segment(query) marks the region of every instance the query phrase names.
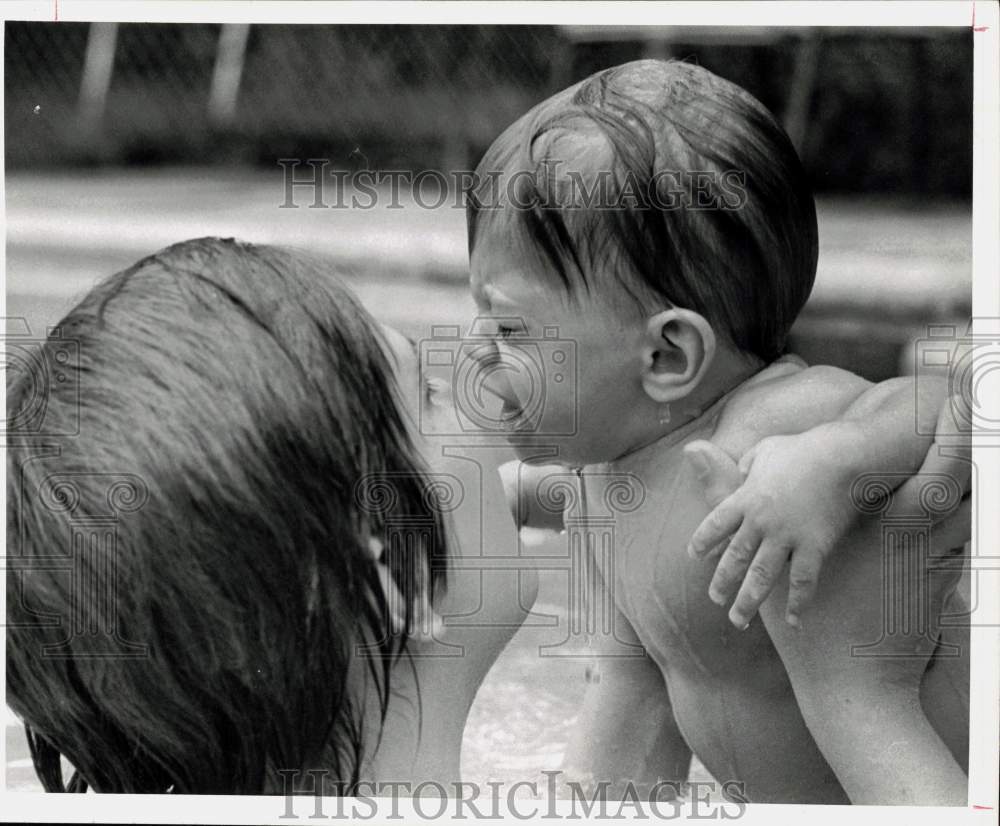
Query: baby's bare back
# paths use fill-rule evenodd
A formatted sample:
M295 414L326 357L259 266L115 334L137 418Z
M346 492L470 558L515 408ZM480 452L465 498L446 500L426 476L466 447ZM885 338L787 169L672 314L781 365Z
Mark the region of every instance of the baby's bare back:
M614 581L616 602L665 676L677 722L688 743L717 780L743 782L747 798L756 802L847 802L843 792L812 739L799 712L787 675L762 623L757 619L742 633L729 623L726 610L709 601L707 594L713 566L709 562L690 559L685 549L690 533L708 511L694 475L683 467L670 470L675 480L665 489L647 482L646 499L640 509L617 522L613 570L603 570L605 582Z

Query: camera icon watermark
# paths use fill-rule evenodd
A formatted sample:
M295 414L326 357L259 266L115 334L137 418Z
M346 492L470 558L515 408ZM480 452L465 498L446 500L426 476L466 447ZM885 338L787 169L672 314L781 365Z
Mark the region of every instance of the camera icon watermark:
M963 548L942 547L935 537L935 520L954 511L963 499L962 484L947 473L919 473L912 477L907 473L865 473L855 479L851 489L851 502L860 513L878 518L881 549L880 571L871 573L881 579L882 593L880 637L851 647L851 656L902 659L924 659L934 651L937 657L959 657L962 653L958 645L941 638L941 628L950 621L949 611L960 603L950 602L966 562ZM902 481L917 483L915 502L907 502L897 489ZM877 564L873 557L868 564Z
M58 328L49 329L44 339L34 337L26 320L22 318L4 318L5 331L0 340L0 361L6 373L8 396L7 410L3 425L3 435L36 436L66 436L79 434L80 398L76 375L80 360L80 350L78 341L63 336ZM60 415L56 417L47 415L50 399L55 392L70 396L69 404L60 405Z
M53 546L40 548L30 555L22 553L29 543L27 535L12 534L18 552L2 560L10 573L8 599L17 606L7 627L48 628L53 630L39 652L43 659L142 659L149 656L149 645L127 639L119 606L126 597L121 560L124 554L120 532L123 522L146 505L150 493L143 479L133 473L103 473L65 472L46 475L39 480L20 479L14 495L33 499L57 519L63 533L53 536ZM61 594L64 601L56 612L34 609L29 593ZM29 578L40 580L29 588Z
M925 337L917 339L914 347L917 409L916 413L917 433L923 435L936 435L939 443L948 440L948 435L936 426L938 410L924 410L927 403L920 391L920 381L929 377L946 377L948 382L950 423L946 423L956 445L972 440L974 444L1000 446L1000 411L994 399L1000 396L1000 319L976 318L963 331L955 325L930 326Z
M588 473L586 482L581 472L560 467L534 468L523 466L518 470L528 475L515 478L518 519L530 513L558 516L565 552L559 557L535 558L549 569L565 575L565 634L560 640L538 647L539 657L600 658L645 656L645 648L620 637L615 608L616 567L621 540L623 519L627 519L646 503L647 488L638 476L625 472ZM531 559L530 550L519 553L520 560Z
M432 417L421 412L420 429L425 435L450 436L493 434L509 437L515 435L568 437L576 434L578 425L577 404L577 350L575 341L560 337L557 326L543 326L540 337L531 335L523 319L515 317L483 317L474 320L467 335L463 336L458 325L433 326L430 337L419 341L420 372L425 383L438 383L451 389L453 412Z
M460 479L449 473L417 473L401 471L366 474L356 481L353 501L375 530L369 541L369 549L378 567L382 588L381 608L383 625L381 638L356 645L355 654L360 657L380 657L390 636L406 629L411 636L421 639L419 649L408 652L411 657L463 656L462 646L446 644L439 639L442 629L440 619L432 607L431 565L448 566L444 553L450 516L464 503L466 492Z

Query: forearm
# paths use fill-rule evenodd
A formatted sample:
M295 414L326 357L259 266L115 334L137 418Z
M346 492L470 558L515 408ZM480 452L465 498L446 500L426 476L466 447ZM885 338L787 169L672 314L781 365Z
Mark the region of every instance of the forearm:
M865 472L918 470L933 442L938 414L948 395L948 382L944 378L925 376L917 380L914 376L889 380L874 386L859 396L844 412L839 420L855 430L860 445L867 458Z
M967 780L962 769L921 708L920 691L927 660L915 657L917 632L891 641L883 656L853 656L850 648L861 640L876 638L883 621L878 600L882 586L876 575L882 559L874 558L831 566L831 580L800 629L789 628L782 619L783 595L780 588L761 608L761 616L789 676L798 706L814 740L854 804L889 805L964 805Z
M965 806L968 780L958 763L924 717L917 697L906 694L881 691L863 692L856 686L844 686L828 683L816 690L823 695L822 713L806 716L810 730L854 805L918 805Z
M911 376L886 381L865 390L835 419L820 427L831 436L831 455L836 457L846 475L853 477L866 473L914 473L920 468L934 440L933 435L938 414L947 396L947 381L936 377L922 377L919 382Z

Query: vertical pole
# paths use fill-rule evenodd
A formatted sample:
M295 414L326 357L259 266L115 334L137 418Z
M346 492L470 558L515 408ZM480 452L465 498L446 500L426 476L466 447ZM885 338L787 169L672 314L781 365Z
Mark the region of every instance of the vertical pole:
M910 88L907 97L910 103L910 120L908 134L911 151L911 166L908 173L919 194L927 196L930 192L931 170L928 162L932 127L931 93L930 89L913 94ZM911 64L913 68L911 78L927 78L930 61L928 43L923 37L918 36L913 39L910 49L912 56Z
M820 35L814 31L806 30L796 47L794 69L784 113L784 127L799 155L803 155L808 134L808 118L814 90L821 48Z
M565 36L560 32L557 36L557 41L555 45L549 66L549 95L553 94L567 87L571 82L575 51L575 43L572 38Z
M245 53L250 28L250 24L222 24L220 31L209 96L208 107L209 118L214 126L219 127L231 126L234 120L245 59Z
M112 77L117 39L117 23L112 22L90 24L78 102L78 117L85 131L92 131L97 128L104 114L110 82Z
M642 56L644 59L667 60L671 58L673 50L672 43L674 30L672 28L666 31L659 29L653 31L656 33L650 33L646 38L643 45Z

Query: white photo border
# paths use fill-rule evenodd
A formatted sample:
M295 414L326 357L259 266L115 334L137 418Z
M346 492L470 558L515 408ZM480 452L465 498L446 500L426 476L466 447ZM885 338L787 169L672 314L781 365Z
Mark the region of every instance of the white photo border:
M5 0L0 6L0 20L162 22L516 24L661 25L845 26L965 27L974 30L973 244L973 317L1000 319L1000 201L997 196L1000 179L1000 92L996 80L999 76L1000 5L986 2L679 2L281 2L108 0ZM1000 510L980 506L973 516L977 529L972 555L982 563L984 585L973 614L970 728L969 805L965 808L766 805L751 804L741 819L748 824L840 825L845 818L914 824L994 824L998 808L998 688L1000 677L1000 588L990 586L1000 575ZM288 824L283 796L61 795L5 791L5 773L0 773L0 809L4 821L40 822L257 823ZM977 502L1000 502L1000 451L981 446L973 451L980 487ZM406 799L396 803L400 823L426 822ZM570 800L540 806L541 814L554 811L569 821ZM1000 385L993 381L987 404L1000 411ZM297 819L313 823L311 805L297 808ZM0 318L6 314L6 289L0 297ZM5 616L5 589L0 589L0 616ZM5 245L0 245L0 265L6 273ZM0 760L5 766L5 744L0 737ZM509 812L504 822L525 822ZM5 655L5 635L0 635L0 654ZM375 822L388 819L383 810ZM5 214L0 217L6 238ZM4 149L0 130L0 158Z

